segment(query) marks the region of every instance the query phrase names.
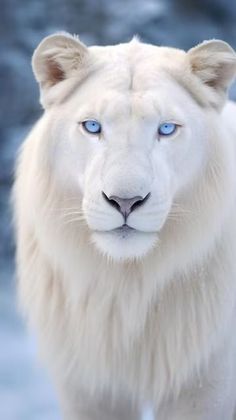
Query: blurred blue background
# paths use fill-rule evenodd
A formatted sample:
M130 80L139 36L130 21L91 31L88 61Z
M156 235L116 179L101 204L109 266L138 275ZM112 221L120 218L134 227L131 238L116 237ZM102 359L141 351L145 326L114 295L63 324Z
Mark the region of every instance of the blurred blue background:
M14 160L19 146L32 125L42 112L38 102L38 89L31 70L31 57L34 49L43 37L56 31L63 30L78 34L86 44L111 44L130 40L134 34L138 34L143 41L187 49L204 39L217 38L223 39L236 48L236 2L229 0L66 0L1 0L0 21L0 199L0 420L55 420L60 418L55 397L46 373L38 361L35 340L27 332L17 309L14 273L14 245L9 204L9 194L13 179ZM236 87L232 86L231 97L236 99Z

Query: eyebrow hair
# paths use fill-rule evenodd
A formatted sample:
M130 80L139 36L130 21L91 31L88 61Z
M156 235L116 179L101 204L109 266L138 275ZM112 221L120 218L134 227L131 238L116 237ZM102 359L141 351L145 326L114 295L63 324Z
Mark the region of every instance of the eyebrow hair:
M166 73L168 73L174 81L178 83L192 98L197 104L203 108L207 108L206 109L211 107L216 108L218 107L215 101L215 98L214 93L209 90L209 88L199 81L197 84L197 80L190 79L194 77L190 73L189 77L184 78L185 74L179 74L177 71L176 73L170 69L166 69Z
M66 102L74 95L81 85L83 83L90 77L90 74L87 74L83 76L85 77L80 78L76 75L67 80L67 82L70 82L70 86L65 87L64 91L65 92L61 94L60 98L57 103L58 104L63 104Z

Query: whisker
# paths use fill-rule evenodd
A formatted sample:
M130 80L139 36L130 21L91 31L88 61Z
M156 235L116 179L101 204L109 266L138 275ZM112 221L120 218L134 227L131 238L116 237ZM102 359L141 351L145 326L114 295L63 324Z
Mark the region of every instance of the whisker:
M90 207L87 212L94 213L108 217L109 217L114 215L114 211L113 211L109 213L106 212L98 208L99 209L92 208Z
M60 217L63 218L70 216L74 216L75 215L80 216L84 216L84 212L80 212L72 211L74 212L69 212L61 214Z
M64 223L63 221L63 226L77 222L84 222L85 225L86 219L84 218L73 218L68 220L67 219Z
M169 215L167 219L173 221L178 222L182 222L180 221L184 222L182 221L184 220L179 217L174 216L170 215Z
M62 208L58 209L53 209L49 210L49 213L52 215L56 215L63 216L67 214L83 214L85 213L81 210L77 208Z
M68 197L63 199L62 201L65 202L77 200L79 203L81 201L81 197L77 197L79 196L75 197Z
M192 210L182 207L181 205L175 202L173 202L172 205L171 211L174 210L179 210L177 211L187 213L191 214L193 213Z
M72 209L79 210L81 209L81 206L77 206L69 207L67 206L63 207L65 206L62 206L58 207L56 209L56 207L48 209L51 211L57 211L68 210Z

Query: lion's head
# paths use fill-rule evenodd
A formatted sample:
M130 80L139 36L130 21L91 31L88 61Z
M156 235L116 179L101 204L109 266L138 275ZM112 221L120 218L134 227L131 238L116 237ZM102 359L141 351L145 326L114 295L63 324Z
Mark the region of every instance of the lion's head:
M81 200L81 209L93 242L101 252L115 259L127 259L141 257L146 254L157 244L164 226L181 208L181 197L188 195L205 166L208 158L208 136L212 127L210 123L212 116L221 109L227 90L235 71L235 56L233 50L223 41L211 41L203 43L187 52L144 44L135 39L126 44L104 47L86 47L78 39L67 34L59 34L45 38L35 52L33 58L33 69L41 88L41 101L46 111L45 117L50 135L50 146L48 153L53 178L65 191L72 188Z

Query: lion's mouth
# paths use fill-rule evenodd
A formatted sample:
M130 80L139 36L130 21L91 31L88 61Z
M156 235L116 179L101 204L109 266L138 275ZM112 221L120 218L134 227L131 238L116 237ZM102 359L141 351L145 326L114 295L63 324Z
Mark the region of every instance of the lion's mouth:
M133 231L137 230L133 228L126 224L123 224L123 225L119 227L114 229L114 231L124 233L132 231Z
M123 225L119 227L114 229L113 232L115 232L119 236L123 238L125 238L129 237L132 233L137 232L137 230L133 228L126 224L123 224Z

